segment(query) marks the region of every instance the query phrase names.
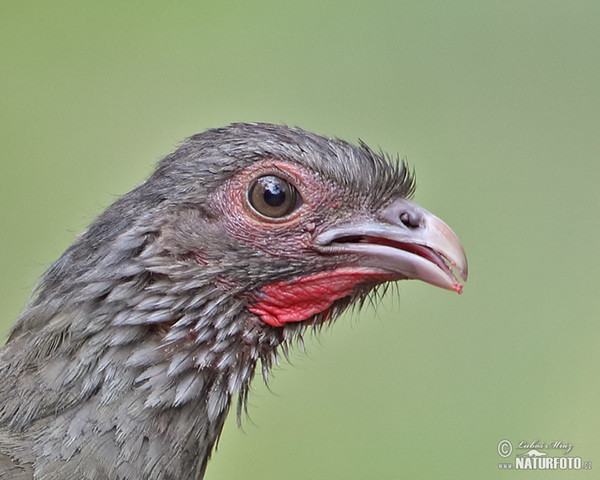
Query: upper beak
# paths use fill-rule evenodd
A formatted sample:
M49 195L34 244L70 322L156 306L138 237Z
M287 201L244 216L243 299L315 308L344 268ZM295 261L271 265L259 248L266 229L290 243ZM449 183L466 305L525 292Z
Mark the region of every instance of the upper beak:
M377 219L356 221L336 226L319 234L315 240L315 245L322 253L341 254L348 253L358 255L357 265L389 272L395 279L418 279L434 285L461 293L462 285L458 277L466 282L468 274L468 264L464 250L458 238L446 223L418 205L406 199L400 199L395 201L380 212Z

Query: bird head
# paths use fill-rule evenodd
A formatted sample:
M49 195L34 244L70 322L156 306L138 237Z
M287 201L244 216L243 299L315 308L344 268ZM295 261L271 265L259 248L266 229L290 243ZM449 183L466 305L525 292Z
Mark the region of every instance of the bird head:
M405 279L417 279L461 293L462 287L459 278L467 279L467 259L458 238L444 222L408 199L414 191L414 180L405 163L374 152L364 144L356 146L337 140L327 139L298 129L262 124L239 124L197 135L179 151L190 153L169 158L156 171L159 178L168 171L183 170L187 182L178 182L178 190L185 189L186 202L178 191L174 195L172 218L162 229L163 243L178 255L193 259L201 268L215 272L214 282L226 291L241 293L246 302L245 309L256 317L254 321L276 328L299 322L321 322L384 282Z

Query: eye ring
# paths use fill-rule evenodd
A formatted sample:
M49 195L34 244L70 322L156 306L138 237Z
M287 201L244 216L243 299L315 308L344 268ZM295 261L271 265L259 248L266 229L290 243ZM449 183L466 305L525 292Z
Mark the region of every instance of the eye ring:
M302 199L296 188L287 180L273 174L261 176L253 181L248 191L248 202L252 209L262 216L271 219L280 219L287 216L302 204Z

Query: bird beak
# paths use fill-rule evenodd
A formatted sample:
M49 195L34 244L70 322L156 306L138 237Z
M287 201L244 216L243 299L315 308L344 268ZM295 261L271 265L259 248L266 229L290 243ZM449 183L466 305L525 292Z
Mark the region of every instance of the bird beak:
M354 221L333 227L317 235L315 245L320 252L328 254L351 254L357 258L356 266L372 268L388 273L394 279L418 279L434 285L461 293L463 288L460 279L466 282L468 274L468 264L464 250L458 238L448 225L431 213L411 201L404 199L398 199L378 213L377 219Z

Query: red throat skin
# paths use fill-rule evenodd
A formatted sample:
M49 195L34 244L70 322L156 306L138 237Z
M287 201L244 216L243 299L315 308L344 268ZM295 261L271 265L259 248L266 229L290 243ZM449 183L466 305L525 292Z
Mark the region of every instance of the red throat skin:
M369 284L374 285L391 279L390 275L379 270L355 267L341 267L331 271L321 272L291 281L281 281L266 285L261 289L255 303L247 308L250 312L260 317L263 322L275 327L281 327L287 323L304 321L319 313L327 311L336 300L351 295L358 284Z

